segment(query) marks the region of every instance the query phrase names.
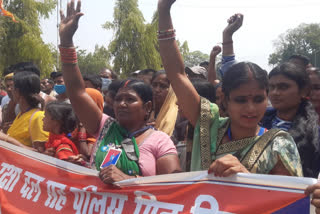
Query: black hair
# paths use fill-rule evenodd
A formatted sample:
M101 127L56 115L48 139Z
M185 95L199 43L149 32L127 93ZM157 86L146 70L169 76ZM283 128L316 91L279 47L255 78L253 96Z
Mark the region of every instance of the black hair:
M153 69L148 68L143 70L142 70L137 74L142 75L146 75L150 73L155 74L157 71Z
M151 85L146 84L144 81L135 79L126 79L128 80L123 80L120 85L120 88L129 88L135 91L143 101L145 103L151 101L152 103L153 97L152 90L150 86Z
M52 72L50 75L53 80L61 76L63 76L62 72Z
M49 103L45 106L45 111L49 113L53 120L59 121L61 125L60 130L61 133L63 133L67 134L73 131L76 127L77 123L77 119L75 114L72 108L71 104L59 101L53 101Z
M215 103L216 101L216 93L215 86L211 84L211 83L206 80L197 78L195 78L189 79L200 96L205 98L209 100L210 102Z
M54 85L54 83L52 79L47 78L43 78L42 80L41 78L41 82L43 80L47 80L49 84Z
M13 79L14 81L14 86L19 92L26 100L29 105L33 108L34 108L38 107L39 103L43 104L44 101L39 94L40 92L40 81L39 76L32 72L19 72L15 74Z
M300 89L302 89L308 86L310 82L309 77L306 71L300 66L293 63L287 62L284 63L274 68L269 74L269 79L274 76L278 75L282 75L286 77L291 80L295 81L299 88Z
M54 81L51 79L47 79L49 84L54 85Z
M118 79L118 74L111 69L109 68L102 68L100 71L100 73L104 71L109 70L111 73L111 78L115 80Z
M231 91L232 91L238 88L242 85L247 83L251 80L256 80L261 88L262 89L266 89L268 92L268 79L267 72L261 68L256 64L251 62L238 62L240 63L233 64L225 73L222 80L222 91L226 97L229 97Z
M203 67L204 66L209 66L209 62L207 61L203 61L205 62L202 62L198 65L201 66Z
M110 84L108 88L108 93L111 97L113 100L115 96L118 91L121 87L122 81L118 80L113 80Z
M160 70L156 72L155 72L152 77L151 82L151 83L159 76L163 74L167 76L165 70ZM170 85L169 79L168 82Z
M102 80L100 76L99 75L91 74L86 74L83 76L83 80L86 81L90 81L92 85L93 85L95 89L101 89L102 87Z
M301 61L304 66L306 67L310 62L309 58L305 57L307 56L301 55L296 54L294 55L293 55L289 57L289 61L293 59L297 59Z
M40 77L40 71L39 69L34 63L30 62L21 62L10 66L6 69L5 70L3 75L5 76L6 75L10 73L28 72L31 72L35 74Z
M10 70L10 67L8 67L4 69L3 73L3 77L4 77L9 74L12 73L12 70Z

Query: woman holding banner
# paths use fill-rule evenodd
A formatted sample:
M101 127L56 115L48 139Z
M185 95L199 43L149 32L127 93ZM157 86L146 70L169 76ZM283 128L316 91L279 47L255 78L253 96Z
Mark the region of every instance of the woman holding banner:
M77 29L79 18L83 15L80 11L82 2L78 1L76 10L74 0L67 4L67 17L61 11L60 36L61 41L60 50L63 75L69 97L76 114L88 132L91 133L98 139L92 153L90 164L100 171L100 178L105 183L110 183L136 177L140 175L147 176L159 174L166 174L181 171L177 154L175 147L169 136L162 132L154 130L151 126L147 126L152 107L152 89L142 81L129 79L122 82L114 100L115 119L112 118L102 113L97 106L86 92L83 80L77 62L76 50L73 44L73 36Z
M268 131L264 128L257 125L264 115L267 105L267 95L268 83L267 72L263 70L256 64L249 62L242 62L232 65L223 77L222 84L222 89L225 96L224 105L230 118L220 118L218 106L199 96L184 72L184 64L178 47L175 40L175 31L172 24L170 12L171 7L175 0L159 0L158 4L159 18L159 26L158 37L160 49L160 53L165 70L174 90L184 114L195 128L194 140L192 149L191 166L192 171L209 169L210 174L212 172L217 176L221 176L226 177L237 172L302 176L302 170L298 150L291 136L286 132L278 130ZM232 35L242 24L243 16L238 14L229 21L229 24L224 33L223 45L232 44Z

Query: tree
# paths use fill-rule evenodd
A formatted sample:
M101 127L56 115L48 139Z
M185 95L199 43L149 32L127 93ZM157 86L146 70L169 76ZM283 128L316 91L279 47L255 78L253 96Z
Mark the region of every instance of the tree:
M293 29L289 29L286 33L280 35L278 39L274 42L275 52L269 55L269 65L276 65L281 63L287 60L291 55L298 54L303 55L307 57L311 60L311 63L315 65L317 61L316 67L320 65L320 53L318 52L320 49L320 24L300 24L299 26Z
M178 40L177 39L177 44L178 46L184 61L185 66L190 67L196 66L205 61L209 61L209 55L207 54L202 53L202 52L197 50L192 52L190 52L187 41L184 41L181 46L181 42Z
M13 64L24 61L31 61L38 65L42 74L46 76L53 71L55 66L53 57L52 56L52 47L44 43L41 37L40 20L41 17L48 18L50 13L55 7L55 0L47 0L43 3L32 0L4 0L3 3L6 9L14 14L19 23L15 23L5 17L0 17L0 60L0 69L2 69Z
M144 24L144 18L141 12L138 8L138 0L117 0L114 11L114 20L111 22L107 22L103 25L105 29L110 29L114 31L114 38L109 45L109 49L113 62L113 68L117 73L121 73L123 77L134 71L148 68L159 69L161 64L159 53L157 51L156 31L157 33L157 16L155 15L151 24Z
M184 63L185 61L185 66L186 66L190 67L199 65L200 63L205 61L209 61L209 55L207 54L205 54L200 51L192 51L194 52L190 52L185 56Z
M186 59L188 54L189 54L189 49L187 40L186 42L185 40L181 46L181 44L179 40L177 40L177 44L178 46L183 59L185 60Z
M86 54L86 50L77 50L78 60L78 64L81 72L87 74L98 74L101 69L104 68L110 68L109 59L110 61L110 54L108 50L105 47L96 45L93 53Z

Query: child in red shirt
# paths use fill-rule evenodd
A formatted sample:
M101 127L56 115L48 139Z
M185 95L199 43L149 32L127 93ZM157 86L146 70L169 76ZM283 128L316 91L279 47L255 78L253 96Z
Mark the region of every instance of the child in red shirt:
M45 154L64 160L68 159L68 157L79 154L78 150L74 143L68 138L66 134L71 132L75 129L76 125L76 117L72 109L72 105L67 103L56 101L54 101L47 104L45 110L45 116L43 120L43 130L49 132L49 139L47 143L46 141L45 147L46 149Z

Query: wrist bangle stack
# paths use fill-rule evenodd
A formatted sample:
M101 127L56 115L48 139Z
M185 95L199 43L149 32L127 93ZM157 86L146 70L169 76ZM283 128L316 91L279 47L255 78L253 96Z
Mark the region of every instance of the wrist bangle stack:
M77 63L77 55L75 47L65 47L59 46L61 60L62 64L67 65L76 65Z
M176 35L175 32L177 31L174 29L168 29L166 30L160 31L159 29L158 34L158 40L161 41L175 39Z

